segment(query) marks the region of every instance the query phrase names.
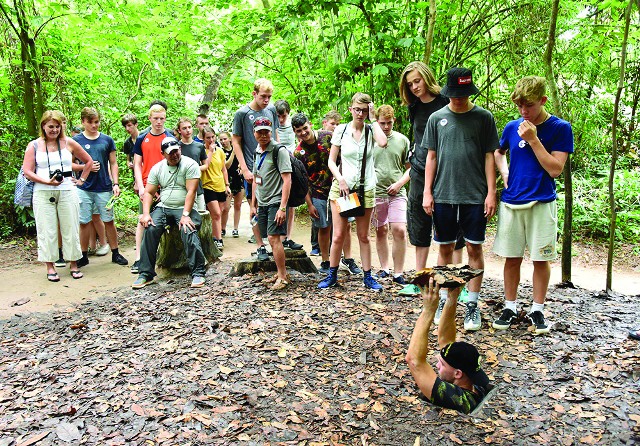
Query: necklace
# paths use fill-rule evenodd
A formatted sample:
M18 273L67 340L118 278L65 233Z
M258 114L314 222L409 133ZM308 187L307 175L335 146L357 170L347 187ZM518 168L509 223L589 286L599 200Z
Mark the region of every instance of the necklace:
M544 123L550 118L551 114L549 113L545 110L544 109L545 114L545 118L538 124L536 125L540 125Z

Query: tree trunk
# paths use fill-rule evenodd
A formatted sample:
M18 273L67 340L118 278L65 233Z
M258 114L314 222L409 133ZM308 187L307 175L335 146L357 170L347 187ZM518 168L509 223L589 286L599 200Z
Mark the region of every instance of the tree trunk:
M563 227L563 234L561 262L562 272L562 282L571 285L572 247L572 209L573 199L571 161L569 156L564 168L565 208ZM553 69L553 53L555 46L557 21L559 5L559 0L554 0L553 2L549 28L547 44L543 58L545 70L545 76L549 85L550 94L554 107L554 114L563 119L562 106L560 101L560 97Z
M621 96L624 88L627 48L627 44L629 32L631 11L633 6L634 0L630 0L625 11L625 26L623 39L621 47L620 70L612 120L612 152L610 169L609 173L608 188L610 211L609 236L609 241L607 261L606 286L606 292L611 294L612 288L613 259L615 243L616 217L617 216L614 186L615 171L618 154L617 134L619 105Z
M423 56L423 62L428 66L432 52L433 46L433 39L436 17L436 0L429 0L429 6L428 15L425 16L425 22L427 22L427 30L424 55Z
M170 269L183 269L188 267L184 246L177 225L172 225L167 233L162 236L158 249L157 258L156 262L158 266ZM211 219L208 210L200 214L202 221L198 234L205 257L209 263L214 261L223 255L213 242Z

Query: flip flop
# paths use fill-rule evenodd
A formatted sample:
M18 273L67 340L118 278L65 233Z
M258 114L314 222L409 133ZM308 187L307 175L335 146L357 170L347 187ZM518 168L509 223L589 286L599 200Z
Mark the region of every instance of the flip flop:
M47 276L47 280L51 282L59 282L60 280L60 276L59 278L58 273L48 273Z
M83 277L83 273L81 271L77 270L71 270L70 273L73 279L80 279Z

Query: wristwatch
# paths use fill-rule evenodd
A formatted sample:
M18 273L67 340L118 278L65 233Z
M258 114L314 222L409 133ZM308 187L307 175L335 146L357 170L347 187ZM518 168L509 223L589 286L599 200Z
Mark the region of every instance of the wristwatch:
M189 212L183 211L182 215L184 216L182 217L187 217L191 214Z

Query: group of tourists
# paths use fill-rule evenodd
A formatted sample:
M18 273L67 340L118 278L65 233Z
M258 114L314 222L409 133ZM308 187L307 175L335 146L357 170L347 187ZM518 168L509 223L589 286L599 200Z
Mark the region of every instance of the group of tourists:
M409 138L394 130L395 110L387 104L376 107L368 93L354 93L349 108L350 118L346 124L335 110L326 113L318 130L307 113L292 113L288 102L281 100L271 105L274 88L268 79L255 80L251 101L235 113L231 131L217 134L206 115L179 119L173 131L166 128L167 105L155 100L148 109L149 127L139 132L137 116L128 113L120 121L129 135L123 146L140 200L135 259L130 271L138 275L132 286L135 290L154 282L157 252L161 237L171 225L178 225L191 273L191 287L204 286L206 261L198 233L204 212L210 215L214 245L223 251L231 205L234 209L231 236L237 239L242 201L247 198L257 261L274 260L278 272L266 280L274 291L288 288L291 280L286 270L285 249L304 248L291 239L295 211L290 199L295 193L296 167L302 165L310 184L304 200L313 223L310 235L311 255L321 256L319 290L337 285L339 268L361 277L365 289L382 290L381 280L389 280L423 296L423 308L413 332L406 359L420 391L435 404L471 413L490 388L489 380L480 367L478 349L465 342L456 342L455 314L461 288L445 289L431 283L418 290L404 278L407 237L415 249L415 270L425 269L432 240L439 244L438 265L460 263L465 246L471 268L484 269L483 245L488 220L499 214L493 251L504 258L504 310L491 326L502 331L509 328L519 317L517 298L521 266L526 248L533 263L533 302L527 314L536 335L550 332L543 308L550 279L550 263L556 256L557 219L555 178L560 175L574 146L571 125L546 111L545 78L530 76L518 80L510 97L522 118L507 123L500 137L492 113L471 101L479 93L469 69L459 67L448 70L446 85L440 88L431 70L423 62L412 62L403 70L398 88L403 104L407 106L412 133ZM46 264L48 281L59 282L58 268L68 259L72 278L80 279L97 234L100 244L95 251L112 254L112 262L126 266L128 262L119 252L112 204L120 193L114 140L100 132L100 114L91 107L81 112L82 129L72 138L65 136L66 118L58 111L46 111L40 122L41 136L27 145L22 166L26 177L35 183L33 203L38 243L38 259ZM463 328L471 332L482 326L478 301L482 285L482 275L469 281ZM439 354L437 373L427 360L429 332L433 323L438 325ZM374 275L369 233L373 223L380 269ZM353 222L360 251L360 267L350 253ZM496 170L500 173L504 187L498 200Z

